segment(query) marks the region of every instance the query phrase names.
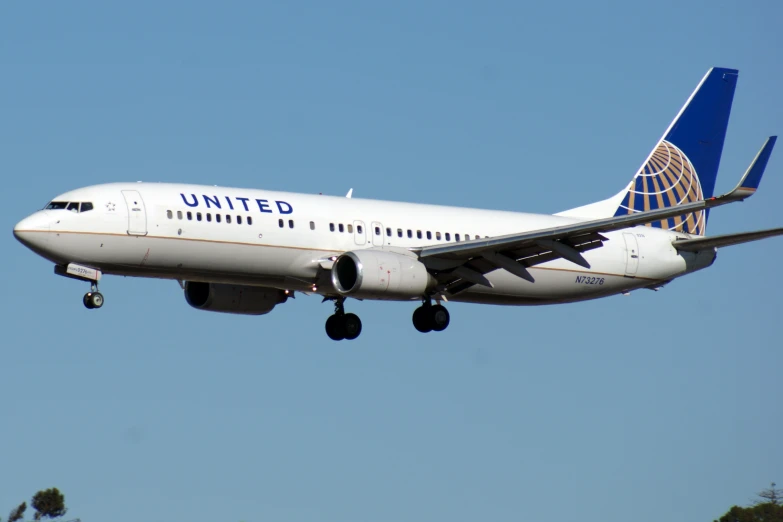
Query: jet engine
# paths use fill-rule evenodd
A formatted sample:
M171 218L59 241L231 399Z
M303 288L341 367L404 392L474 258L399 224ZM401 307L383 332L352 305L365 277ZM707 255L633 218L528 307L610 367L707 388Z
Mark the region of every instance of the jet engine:
M194 308L207 311L249 315L262 315L270 312L278 304L285 302L288 296L281 290L271 288L225 284L198 282L186 282L184 292L187 303Z
M357 298L390 299L388 300L414 299L423 296L427 290L435 286L437 282L428 272L425 266L414 257L391 252L368 249L344 253L334 261L331 272L332 283L337 292L343 295Z

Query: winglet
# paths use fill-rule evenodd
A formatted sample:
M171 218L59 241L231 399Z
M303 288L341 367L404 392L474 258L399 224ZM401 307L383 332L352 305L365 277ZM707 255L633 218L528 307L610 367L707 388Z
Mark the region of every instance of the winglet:
M730 197L744 199L752 195L756 191L760 184L764 172L777 138L777 136L771 136L766 141L748 168L737 186L729 195Z

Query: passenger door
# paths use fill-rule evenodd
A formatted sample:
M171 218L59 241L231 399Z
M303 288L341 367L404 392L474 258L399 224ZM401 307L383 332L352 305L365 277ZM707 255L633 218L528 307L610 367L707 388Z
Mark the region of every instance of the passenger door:
M635 234L625 232L623 235L625 241L626 251L626 276L635 276L638 270L639 258L639 253L638 242Z
M365 245L366 241L366 233L364 223L363 221L353 221L354 235L354 240L357 245Z
M147 235L147 225L146 212L143 200L139 192L134 190L124 190L122 193L125 200L128 211L128 235Z

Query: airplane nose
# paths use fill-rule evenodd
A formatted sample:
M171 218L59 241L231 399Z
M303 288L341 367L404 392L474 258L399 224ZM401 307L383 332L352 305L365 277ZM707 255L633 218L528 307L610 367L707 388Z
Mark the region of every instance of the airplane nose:
M39 211L25 218L16 224L13 230L14 237L24 245L30 248L43 247L49 240L50 220L48 214L44 211Z

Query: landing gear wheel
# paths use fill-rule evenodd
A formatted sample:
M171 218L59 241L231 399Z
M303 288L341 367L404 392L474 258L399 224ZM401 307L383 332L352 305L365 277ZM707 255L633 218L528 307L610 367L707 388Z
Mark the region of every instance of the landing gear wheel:
M357 315L352 313L348 313L342 317L343 329L346 340L353 340L357 338L360 334L362 330L362 324L360 319Z
M413 316L413 324L416 329L417 330L422 333L427 333L433 330L433 327L429 311L431 307L427 306L421 306L414 311Z
M346 338L346 328L342 316L335 314L329 317L326 322L325 327L327 335L329 338L335 341L339 341Z
M450 315L447 309L441 305L436 305L431 307L429 311L431 330L439 332L445 330L448 326L450 322Z
M83 299L83 303L87 309L97 309L102 307L104 303L104 298L100 292L88 292Z

